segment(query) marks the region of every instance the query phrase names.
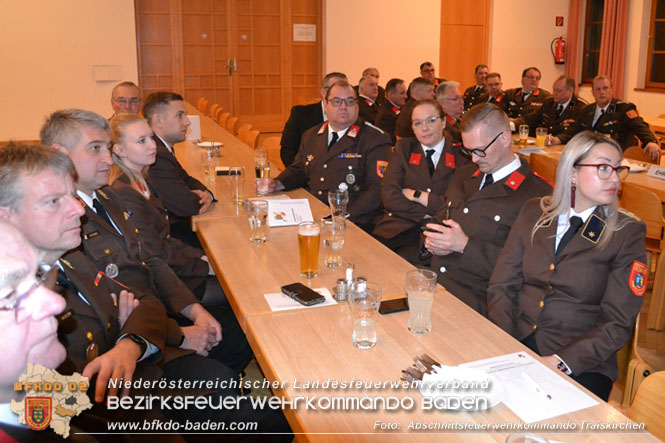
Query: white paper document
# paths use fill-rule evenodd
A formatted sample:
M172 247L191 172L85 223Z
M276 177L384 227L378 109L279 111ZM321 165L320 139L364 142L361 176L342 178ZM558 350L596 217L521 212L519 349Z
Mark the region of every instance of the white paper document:
M270 227L274 227L298 225L299 223L307 221L314 221L311 211L308 199L289 199L287 200L268 200L268 223Z
M598 404L598 402L562 377L558 376L554 371L524 352L520 352L458 365L462 367L477 368L494 376L503 384L504 392L502 401L508 407L522 420L527 423L532 423L590 407Z
M325 297L325 302L310 306L305 306L289 297L281 292L263 294L272 311L278 311L318 307L337 304L337 303L333 298L330 292L327 288L314 288L313 290Z
M188 128L187 139L189 140L196 141L201 140L201 134L200 115L187 115L191 123L190 127Z

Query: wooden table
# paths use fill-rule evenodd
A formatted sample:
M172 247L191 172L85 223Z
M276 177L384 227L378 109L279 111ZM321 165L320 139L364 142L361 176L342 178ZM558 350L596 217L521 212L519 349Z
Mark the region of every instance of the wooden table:
M643 115L642 117L652 128L657 135L661 136L665 136L665 118L655 117L649 117Z
M312 287L332 287L340 273L321 266L319 276L309 281L300 277L296 227L270 228L268 243L257 245L249 243L249 226L245 211L230 203L230 186L226 177L218 177L213 188L218 201L206 215L194 217L199 237L260 364L268 380L284 382L284 388L273 391L290 399L302 394L293 384L294 380L352 379L388 381L399 379L401 370L410 364L414 355L426 352L443 363L452 365L527 349L443 289L436 296L433 312L433 332L422 336L413 335L406 330L408 312L379 317L377 324L378 346L363 352L352 347L351 340L351 321L347 304L271 313L263 294L277 291L284 284L300 281ZM490 423L518 422L517 417L502 404L488 411L475 413L424 412L419 410L390 412L362 411L351 412L285 411L298 440L335 441L376 440L375 420L399 422L402 428L381 438L393 441L504 441L509 433L406 433L410 421L418 419L424 421ZM384 299L403 295L405 273L414 267L349 222L343 256L356 262L356 273L382 285ZM221 164L231 166L244 165L249 173L246 178L246 194L253 190L253 152L203 115L201 121L204 139L224 142ZM553 423L589 421L625 422L627 418L603 402L596 406L549 421ZM551 438L568 441L656 441L648 434L570 434L542 433ZM183 166L195 177L203 179L199 148L189 142L176 146L176 153ZM300 188L286 193L293 198L309 198L315 220L328 213L328 207ZM419 403L420 393L402 390L398 396L410 395ZM354 390L343 390L340 395L354 395ZM188 112L198 114L189 104ZM387 391L374 391L382 395L388 395ZM314 390L305 392L310 395L318 393ZM323 435L332 432L348 434Z

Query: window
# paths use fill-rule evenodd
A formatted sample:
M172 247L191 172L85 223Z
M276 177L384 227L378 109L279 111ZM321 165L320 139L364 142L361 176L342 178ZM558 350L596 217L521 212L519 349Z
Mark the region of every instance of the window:
M656 88L665 89L665 0L652 0L652 7L650 23L650 28L648 48L647 71L645 85L648 88Z
M585 19L585 31L583 55L582 78L582 83L591 83L593 78L598 75L598 71L602 33L604 5L604 0L587 0L587 7Z

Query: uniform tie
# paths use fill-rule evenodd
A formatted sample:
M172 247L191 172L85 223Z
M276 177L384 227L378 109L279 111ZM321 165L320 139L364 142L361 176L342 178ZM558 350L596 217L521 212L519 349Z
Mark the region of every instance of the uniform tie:
M79 293L79 292L75 284L70 281L67 277L63 270L58 267L57 272L57 284L62 287L67 289L75 295Z
M427 163L430 175L431 176L433 176L435 170L435 166L433 162L433 158L432 158L435 151L434 149L427 149L426 151Z
M494 182L492 174L486 174L485 177L485 179L482 187L480 188L482 189L490 185Z
M605 112L605 109L601 109L601 111L598 117L593 123L593 127L595 127L599 120L601 119Z
M113 227L114 226L107 212L104 208L100 201L96 198L93 198L93 207L98 215L106 221L109 225Z
M557 255L563 250L566 245L576 234L579 230L583 223L582 219L577 216L572 216L569 221L570 225L568 229L564 234L560 241L558 246L554 254Z
M560 117L563 111L563 105L559 104L556 109L557 117Z
M339 138L337 132L333 132L332 135L332 137L330 142L328 145L328 149L329 149L337 142Z

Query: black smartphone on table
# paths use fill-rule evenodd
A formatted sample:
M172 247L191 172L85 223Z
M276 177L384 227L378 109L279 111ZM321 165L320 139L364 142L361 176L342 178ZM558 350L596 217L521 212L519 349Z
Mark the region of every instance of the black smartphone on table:
M295 283L287 285L281 287L281 292L305 306L310 306L325 302L325 297L306 286L301 283Z
M409 309L408 302L408 298L406 297L390 300L386 300L381 302L379 308L379 313L383 315L398 312L405 311Z

